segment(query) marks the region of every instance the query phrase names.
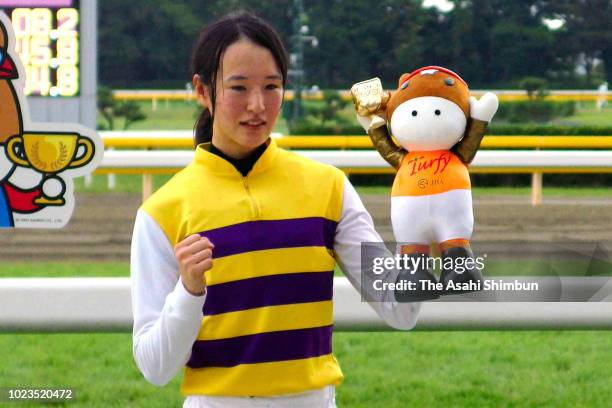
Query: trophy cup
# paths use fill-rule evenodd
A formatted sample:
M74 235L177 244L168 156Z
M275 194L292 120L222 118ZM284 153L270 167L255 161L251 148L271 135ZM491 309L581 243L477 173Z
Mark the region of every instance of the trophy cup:
M7 155L11 161L20 166L32 168L44 175L43 184L46 180L53 179L58 181L62 187L61 197L65 191L65 183L57 174L67 169L82 167L91 161L94 156L94 146L91 140L77 133L43 133L30 132L18 135L9 138L6 145ZM44 205L57 206L65 205L64 197L54 198L46 197L43 192L43 196L36 199L35 203ZM83 147L78 158L79 147Z
M369 117L372 121L370 127L371 129L380 127L385 124L385 120L376 114L377 112L386 108L386 104L390 97L389 93L383 91L382 83L379 78L374 78L357 83L352 86L351 91L352 100L359 115Z

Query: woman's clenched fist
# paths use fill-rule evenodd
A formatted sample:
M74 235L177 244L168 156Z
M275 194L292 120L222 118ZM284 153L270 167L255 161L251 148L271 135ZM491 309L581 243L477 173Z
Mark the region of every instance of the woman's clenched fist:
M215 246L205 237L201 237L197 233L186 238L175 246L174 252L179 266L181 279L186 290L195 296L202 296L206 291L206 286L204 272L212 268L212 250Z

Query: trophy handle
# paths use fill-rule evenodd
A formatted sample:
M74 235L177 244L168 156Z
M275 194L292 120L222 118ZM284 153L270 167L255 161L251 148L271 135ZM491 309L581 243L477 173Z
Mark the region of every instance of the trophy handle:
M15 150L16 145L20 144L23 151L23 137L17 135L8 140L6 148L7 154L10 160L19 165L25 167L31 167L29 162L19 157Z
M71 168L80 167L90 161L93 155L94 151L94 147L92 142L87 138L79 138L77 146L77 152L79 146L85 146L85 152L82 157L70 163L69 166Z

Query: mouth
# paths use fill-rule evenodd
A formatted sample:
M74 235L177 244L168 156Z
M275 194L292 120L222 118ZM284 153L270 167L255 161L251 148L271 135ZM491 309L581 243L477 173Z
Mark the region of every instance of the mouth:
M12 79L16 78L15 74L13 72L2 70L0 70L0 78L7 79Z
M249 129L259 129L265 126L267 122L259 119L253 119L251 120L246 121L242 121L241 120L240 125L245 127Z

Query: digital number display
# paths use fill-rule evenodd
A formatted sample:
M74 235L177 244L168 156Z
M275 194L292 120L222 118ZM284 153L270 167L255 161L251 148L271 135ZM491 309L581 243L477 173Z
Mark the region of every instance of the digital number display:
M79 0L0 0L0 7L11 19L15 35L16 42L15 47L25 69L25 95L64 97L73 97L79 94L80 49Z

